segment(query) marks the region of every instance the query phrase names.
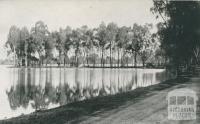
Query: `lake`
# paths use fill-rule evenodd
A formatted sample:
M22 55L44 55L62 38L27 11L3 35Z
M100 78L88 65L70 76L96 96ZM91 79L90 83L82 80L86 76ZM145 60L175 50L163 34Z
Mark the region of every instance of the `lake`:
M30 113L36 110L41 110L48 109L64 105L69 103L94 97L102 96L124 92L130 91L135 89L139 87L145 87L159 83L173 77L173 75L163 69L146 69L122 68L118 69L100 68L8 68L9 66L0 65L0 84L0 119L8 118Z

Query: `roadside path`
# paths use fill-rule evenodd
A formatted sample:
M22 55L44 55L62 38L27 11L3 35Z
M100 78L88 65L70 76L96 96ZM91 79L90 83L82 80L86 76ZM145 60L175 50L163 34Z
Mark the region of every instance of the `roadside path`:
M167 101L166 97L168 92L179 88L188 88L193 90L196 91L198 97L200 98L200 78L191 78L188 82L171 87L164 90L158 91L152 91L153 95L147 98L140 100L136 103L130 102L128 102L124 105L119 107L119 108L109 111L98 114L94 116L92 116L84 117L81 121L80 119L80 123L87 124L200 124L200 113L197 113L197 120L189 121L174 121L168 120L167 115L168 117L167 108ZM198 105L200 105L200 103L198 100Z

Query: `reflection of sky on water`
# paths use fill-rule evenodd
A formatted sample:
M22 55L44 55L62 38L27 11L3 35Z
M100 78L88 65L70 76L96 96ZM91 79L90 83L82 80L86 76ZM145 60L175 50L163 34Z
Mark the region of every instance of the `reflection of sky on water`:
M159 83L160 82L169 78L165 71L161 69L105 69L97 68L99 69L85 68L67 68L63 69L57 68L34 68L30 69L24 68L20 69L12 68L7 68L3 66L0 66L1 70L0 74L4 76L1 80L1 85L0 92L1 90L0 98L1 102L0 109L0 118L16 116L22 113L26 114L40 109L47 109L55 107L79 100L88 99L92 97L102 96L110 94L114 94L128 91L132 90L138 87L143 87Z

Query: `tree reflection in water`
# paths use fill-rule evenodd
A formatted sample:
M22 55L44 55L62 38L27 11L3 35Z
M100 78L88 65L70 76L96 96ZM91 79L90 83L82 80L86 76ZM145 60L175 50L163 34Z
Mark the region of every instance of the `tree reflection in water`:
M71 87L67 81L67 68L59 69L59 80L57 80L53 80L52 69L53 68L39 69L39 76L36 76L36 68L19 68L17 73L12 73L17 76L17 80L14 80L13 84L10 89L6 91L10 105L11 109L15 110L19 107L22 107L26 109L30 104L34 110L48 109L51 104L59 105L63 105L80 100L89 99L93 97L102 96L124 92L135 89L135 88L149 85L156 80L154 76L159 76L157 77L162 78L162 74L158 73L152 74L144 73L141 77L141 81L138 81L139 78L137 70L132 70L131 73L128 71L122 74L120 69L111 69L107 72L103 69L95 75L94 69L84 69L82 74L79 69L75 69L75 74L74 78L75 82ZM100 81L96 87L94 86L96 77L94 76L98 76L101 75ZM105 82L105 79L108 73L109 73L114 76L110 76L108 80L109 82ZM79 77L83 75L84 73L84 81L80 82ZM128 80L126 76L130 74L131 78ZM35 83L37 79L39 83ZM55 85L55 81L59 82ZM148 81L150 84L146 84ZM159 83L161 80L159 78ZM64 79L64 82L61 81Z

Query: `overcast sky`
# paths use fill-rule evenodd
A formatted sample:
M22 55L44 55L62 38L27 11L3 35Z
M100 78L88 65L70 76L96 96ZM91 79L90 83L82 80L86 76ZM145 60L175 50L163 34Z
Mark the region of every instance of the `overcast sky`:
M151 23L155 24L159 21L156 20L154 15L149 11L153 4L151 0L25 0L0 0L0 59L6 57L6 51L3 47L6 41L8 32L11 25L15 25L19 27L27 26L29 30L33 26L36 21L41 20L47 24L50 31L54 30L58 30L60 27L64 28L68 25L74 28L80 27L83 25L87 25L90 27L97 27L103 20L105 23L114 22L121 26L131 26L135 23L143 24L147 23Z

